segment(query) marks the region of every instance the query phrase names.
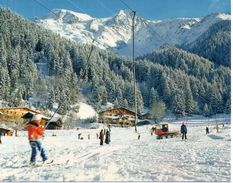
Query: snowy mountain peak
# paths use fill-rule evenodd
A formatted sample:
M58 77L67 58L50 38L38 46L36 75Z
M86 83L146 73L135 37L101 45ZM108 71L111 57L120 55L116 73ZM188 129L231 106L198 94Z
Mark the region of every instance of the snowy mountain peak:
M92 20L93 18L90 16L86 14L74 12L74 11L63 9L54 9L51 11L55 13L51 13L41 19L52 19L59 20L65 23L70 23L68 24L79 22Z
M128 10L121 10L115 15L118 17L131 17L132 16L132 12Z
M121 10L112 18L114 22L118 24L123 24L121 23L125 24L129 24L130 23L131 25L132 19L132 12L127 10Z
M132 18L133 16L132 11L126 10L121 10L112 17L102 18L94 18L86 14L79 13L63 9L52 10L58 15L51 14L41 19L36 21L40 25L57 33L79 44L91 44L94 37L95 41L94 45L101 49L114 51L121 55L130 56L132 48ZM163 47L165 45L180 45L189 44L193 42L206 31L208 30L211 25L223 20L230 20L231 18L230 14L222 13L214 13L202 18L180 18L156 21L157 20L147 20L139 16L136 16L135 21L135 42L137 51L135 56L139 56L150 52L157 48Z
M231 15L230 14L222 13L218 13L217 18L224 20L231 20Z
M231 20L231 15L230 14L222 13L213 13L211 14L210 14L204 17L201 21L204 22L209 22L219 20L217 21L222 20Z

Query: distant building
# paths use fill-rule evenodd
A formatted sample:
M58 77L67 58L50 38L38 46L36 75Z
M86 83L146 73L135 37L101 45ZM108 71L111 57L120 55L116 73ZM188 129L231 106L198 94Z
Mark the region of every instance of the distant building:
M15 121L17 119L21 119L22 116L28 112L32 112L34 114L41 114L41 112L39 111L33 110L29 108L25 107L9 107L5 108L0 108L0 122L3 121L7 121L5 122L10 121L8 122L13 121Z
M25 107L8 107L6 108L0 108L0 124L3 123L11 123L11 122L19 124L23 122L23 121L28 118L23 118L23 116L30 114L42 114L40 113L42 112L38 111ZM44 120L41 121L41 125L43 125L45 124L45 120L46 120L49 118L44 116Z
M153 117L151 113L149 112L145 113L144 113L140 115L139 119L143 119L141 120L148 119L152 119Z
M124 108L112 108L114 109L110 109L103 111L99 112L99 121L100 123L109 124L116 126L133 126L135 123L135 114L134 112Z
M46 122L47 128L45 129L61 129L63 125L62 119L57 117L53 117L53 118Z
M4 124L1 124L0 127L0 133L4 136L12 136L13 134L13 129L12 129L8 127Z

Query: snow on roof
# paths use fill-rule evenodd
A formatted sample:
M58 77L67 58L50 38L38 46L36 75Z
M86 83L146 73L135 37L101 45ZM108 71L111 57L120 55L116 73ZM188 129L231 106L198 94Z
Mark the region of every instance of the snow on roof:
M60 118L61 120L61 116L59 115L55 115L50 119L49 118L48 122L55 122L59 120Z
M9 128L7 125L3 124L2 125L1 123L0 128L8 130L13 131L13 129Z

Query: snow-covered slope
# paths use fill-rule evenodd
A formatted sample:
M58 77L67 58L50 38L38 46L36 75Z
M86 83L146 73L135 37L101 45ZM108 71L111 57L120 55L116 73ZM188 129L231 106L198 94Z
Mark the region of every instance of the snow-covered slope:
M131 30L132 20L132 12L125 10L120 10L114 17L100 18L95 18L85 14L73 12L73 11L61 9L57 9L52 11L58 15L56 16L52 13L40 19L36 20L38 24L59 34L79 44L92 44L93 39L95 39L94 45L102 49L112 50L119 54L128 56L131 54L132 46L132 34ZM190 43L194 41L212 25L222 20L229 20L231 19L229 14L219 13L211 14L203 18L180 18L168 20L162 20L154 21L146 20L140 17L136 16L136 34L135 32L136 55L138 56L151 51L156 48L158 48L167 44L174 44L181 45Z
M76 118L79 119L85 119L92 118L97 116L97 112L95 110L92 106L87 104L88 103L80 102L79 105L79 111L76 113L75 114Z
M141 136L140 140L137 139L137 135L134 131L134 127L128 128L111 128L111 141L109 145L105 144L100 146L96 133L99 133L100 129L61 130L53 131L46 131L45 137L42 141L47 153L49 159L54 159L55 164L50 166L34 167L27 166L29 162L31 151L25 131L18 132L19 137L2 137L3 142L0 146L0 181L24 181L28 182L35 181L113 181L164 181L174 182L172 181L220 182L225 181L230 183L231 157L231 128L229 116L228 118L210 119L202 118L198 120L189 119L187 123L188 132L187 137L187 141L182 141L180 137L176 138L157 140L155 136L150 134L151 125L138 127L138 130ZM171 121L170 129L175 130L180 130L181 121ZM224 126L220 125L220 132L217 134L215 128L216 120L229 123ZM209 135L204 134L206 125L209 125L210 131ZM83 141L77 138L79 133L82 133ZM36 161L42 161L39 156ZM90 140L88 140L88 134L90 134Z

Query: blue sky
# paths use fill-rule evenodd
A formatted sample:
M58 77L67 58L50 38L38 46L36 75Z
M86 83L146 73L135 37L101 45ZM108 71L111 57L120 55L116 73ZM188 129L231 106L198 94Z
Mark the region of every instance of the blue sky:
M202 17L211 13L218 12L230 12L230 0L121 0L126 3L140 15L148 19L166 19L180 17ZM22 16L27 18L31 18L40 17L50 12L35 2L40 1L45 6L50 9L59 8L68 9L79 12L83 12L97 18L111 16L115 14L121 9L128 9L120 0L0 0L0 6L9 8L13 11Z

